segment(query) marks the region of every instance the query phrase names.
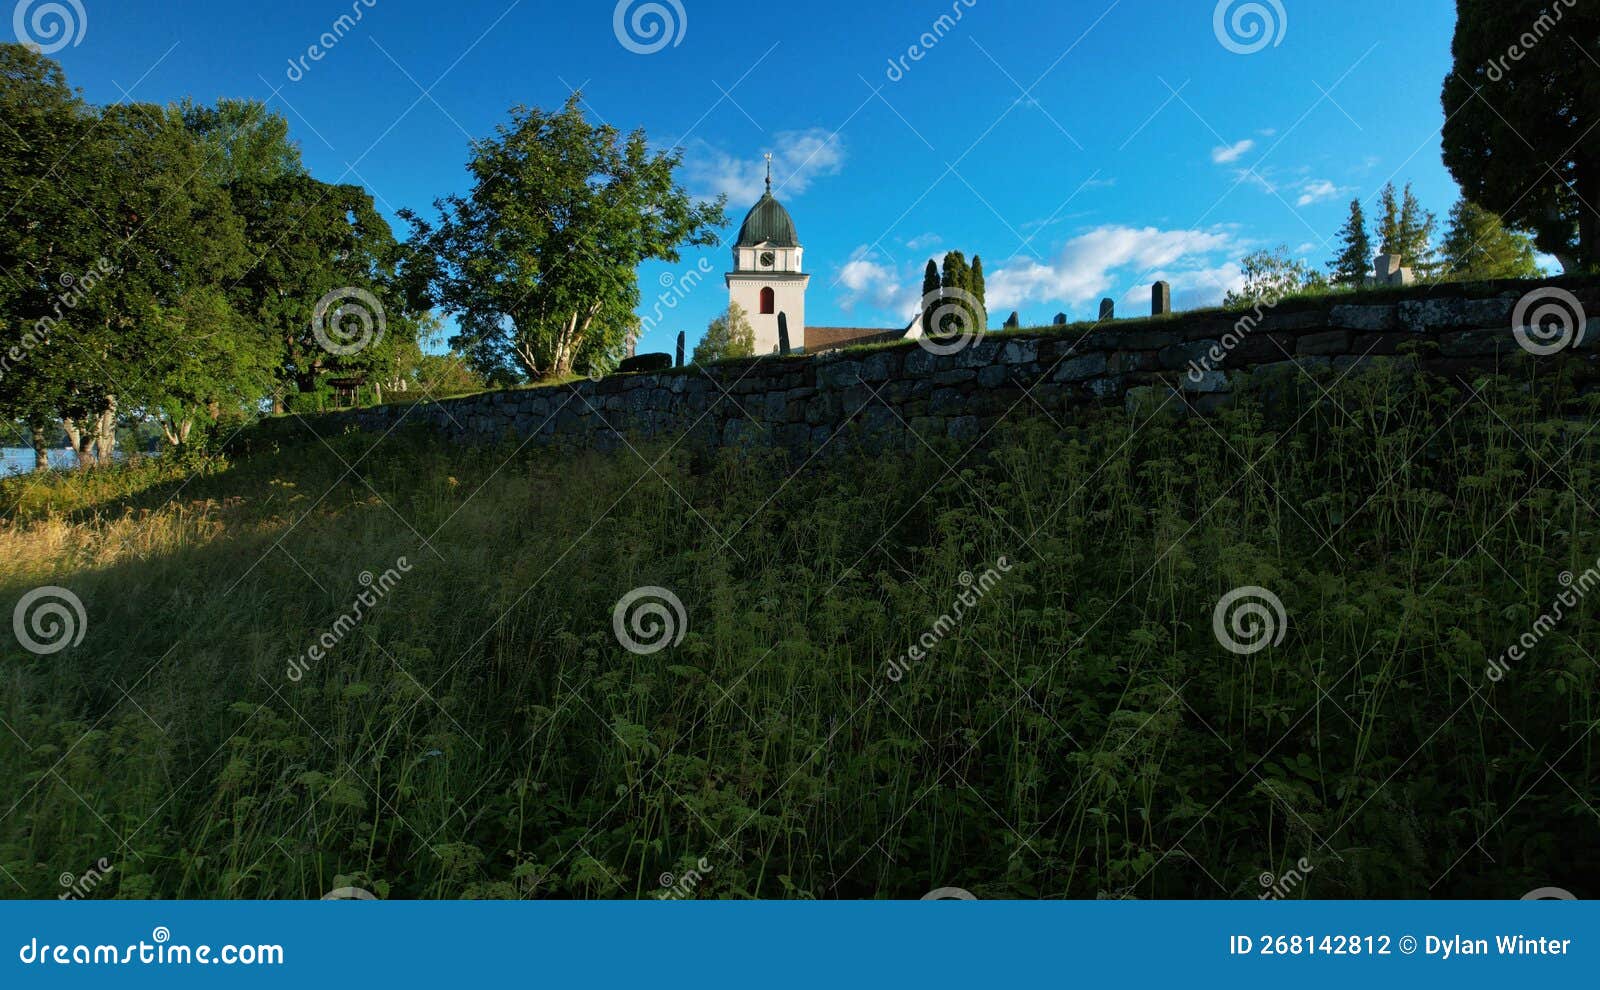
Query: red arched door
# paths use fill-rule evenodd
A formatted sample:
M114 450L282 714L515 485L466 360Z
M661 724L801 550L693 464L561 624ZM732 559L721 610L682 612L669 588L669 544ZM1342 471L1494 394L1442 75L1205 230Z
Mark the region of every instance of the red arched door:
M760 315L773 315L775 312L775 290L770 287L766 287L761 290L760 297Z

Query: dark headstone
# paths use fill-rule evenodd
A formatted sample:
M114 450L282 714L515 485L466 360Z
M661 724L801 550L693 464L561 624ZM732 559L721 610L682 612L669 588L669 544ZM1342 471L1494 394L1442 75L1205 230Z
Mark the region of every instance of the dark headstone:
M671 355L664 353L650 353L624 359L618 367L619 373L653 372L667 370L673 367Z
M1054 319L1054 326L1067 326L1069 321L1067 314L1063 313L1058 313Z
M786 312L779 312L778 317L779 355L788 355L791 350L787 316Z
M686 343L686 333L681 330L677 336L675 362L675 367L681 367L685 365Z
M1004 323L1004 329L1015 329L1020 328L1020 317L1019 313L1014 311Z
M1099 319L1102 323L1115 320L1115 303L1113 299L1109 298L1105 298L1100 302Z
M1152 316L1163 316L1172 314L1171 287L1167 281L1158 281L1154 283L1152 294Z

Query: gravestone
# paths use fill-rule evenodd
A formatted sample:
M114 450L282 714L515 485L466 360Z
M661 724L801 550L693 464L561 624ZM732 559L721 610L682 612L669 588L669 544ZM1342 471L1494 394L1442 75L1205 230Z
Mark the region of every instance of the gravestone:
M686 333L681 330L677 336L675 362L675 367L680 367L684 366L685 360Z
M786 312L780 312L778 316L779 355L788 355L791 350L790 339Z
M1413 270L1402 266L1401 256L1394 254L1379 254L1375 260L1376 276L1372 283L1379 287L1414 285L1415 277Z
M1170 283L1163 281L1154 282L1152 293L1152 316L1165 316L1172 314L1171 289Z
M1014 311L1004 323L1004 329L1016 329L1020 328L1020 316L1018 312Z
M1105 298L1100 302L1099 319L1102 323L1115 320L1115 304L1113 299L1109 298Z

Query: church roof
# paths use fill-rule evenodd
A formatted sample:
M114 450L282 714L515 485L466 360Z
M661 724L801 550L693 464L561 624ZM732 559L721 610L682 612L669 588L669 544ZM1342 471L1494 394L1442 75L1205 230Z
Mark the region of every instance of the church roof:
M835 327L817 327L807 326L804 335L804 347L809 354L867 344L882 343L903 339L910 329L897 330L880 328Z
M769 179L769 188L746 216L735 247L752 247L762 244L770 244L777 247L792 248L799 246L795 225L788 211L771 195Z

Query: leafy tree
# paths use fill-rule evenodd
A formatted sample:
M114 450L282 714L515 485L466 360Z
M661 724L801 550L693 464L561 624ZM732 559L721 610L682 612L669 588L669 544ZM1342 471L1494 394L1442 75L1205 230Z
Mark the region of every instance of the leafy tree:
M1371 274L1374 257L1361 200L1357 198L1351 201L1349 218L1339 234L1342 247L1338 256L1327 266L1330 271L1332 284L1360 287Z
M151 384L142 401L145 412L156 422L167 442L174 447L188 445L196 425L216 423L226 416L238 416L271 390L279 355L273 341L253 327L229 305L225 292L212 287L185 294L174 307L155 306L146 318L166 342L143 369Z
M1414 193L1411 184L1407 184L1402 198L1397 195L1394 184L1387 184L1379 197L1382 210L1378 231L1381 253L1400 256L1401 266L1427 272L1432 266L1433 251L1432 240L1438 223L1435 215L1424 210Z
M930 258L925 269L922 298L923 310L921 317L923 334L927 335L933 332L932 321L935 309L937 309L941 298L941 277L938 264Z
M185 124L200 140L204 149L207 173L214 183L226 186L244 182L269 182L291 175L306 175L299 148L289 137L287 120L258 101L222 98L214 108L185 100L179 109Z
M272 180L245 179L231 186L233 201L244 222L253 262L235 287L236 306L277 345L277 393L313 394L328 375L386 375L394 373L396 355L415 339L414 307L400 287L397 271L403 252L369 194L358 186L328 184L302 174L287 174ZM322 338L317 337L317 306L325 300L335 301L322 311ZM343 304L350 305L341 319L334 316ZM371 319L371 333L359 320ZM378 301L376 308L361 293Z
M1540 273L1533 239L1528 235L1507 229L1500 217L1463 198L1451 209L1449 227L1443 246L1443 269L1446 274L1477 279L1505 279L1537 277Z
M1293 258L1287 246L1281 246L1273 250L1263 250L1246 255L1240 262L1245 284L1240 289L1228 292L1224 300L1224 307L1241 308L1257 305L1275 306L1282 298L1294 294L1317 291L1326 287L1326 279L1302 261Z
M603 361L618 352L636 321L637 267L646 260L678 261L681 245L708 246L716 242L714 228L725 224L724 201L695 203L676 181L682 152L653 153L642 130L625 136L609 125L595 126L584 115L577 92L558 113L519 107L493 137L473 145L471 194L437 200L440 221L433 225L404 210L417 242L433 254L433 264L425 270L433 299L458 317L463 331L454 343L481 360L499 363L511 358L533 379L563 378L583 361Z
M420 354L410 372L410 381L425 394L438 397L465 394L485 390L489 385L470 368L464 355L452 352L448 354Z
M720 360L753 356L755 351L754 330L744 310L736 303L730 303L728 310L710 323L704 337L694 350L692 360L694 364L701 365Z
M88 199L107 229L97 245L116 271L77 303L68 322L75 340L75 386L58 410L83 464L106 460L114 447L116 414L120 408L151 410L163 400L210 390L197 404L217 404L226 385L218 379L204 384L196 378L199 366L179 355L195 345L198 317L215 320L223 287L241 274L249 262L243 228L224 189L206 179L204 149L184 123L177 108L125 104L103 108L93 138L84 144L86 179L79 193ZM220 354L241 352L250 344L234 337L243 325L228 318L202 327ZM226 377L217 360L203 364ZM168 372L179 376L180 382L164 380Z
M1458 16L1453 45L1454 64L1444 83L1442 99L1446 122L1442 133L1444 161L1468 199L1497 214L1514 227L1534 231L1538 250L1556 256L1568 272L1600 270L1600 148L1591 133L1600 117L1600 78L1593 61L1600 48L1600 6L1559 0L1457 0Z
M36 469L46 469L46 446L64 400L73 390L71 358L77 345L61 320L71 289L61 284L95 268L105 233L78 185L83 173L76 163L87 159L83 143L94 134L94 113L70 87L57 63L20 44L0 44L0 209L0 345L0 415L8 422L21 422L26 443L34 448Z

